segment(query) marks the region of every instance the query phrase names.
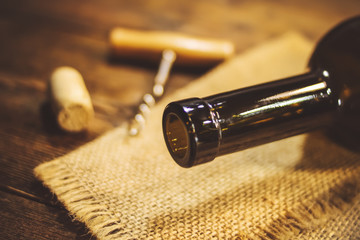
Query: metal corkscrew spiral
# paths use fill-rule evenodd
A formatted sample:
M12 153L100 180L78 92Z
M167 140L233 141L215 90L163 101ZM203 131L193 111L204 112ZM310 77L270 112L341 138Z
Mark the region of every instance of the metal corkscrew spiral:
M140 131L144 128L146 121L147 117L151 111L151 109L155 104L156 100L162 96L164 92L164 87L168 79L170 71L174 62L176 58L175 52L171 50L164 50L162 54L162 58L160 63L159 68L154 80L154 85L152 91L152 93L148 93L143 96L142 103L138 106L138 111L134 118L131 122L129 128L129 135L134 136L138 135Z

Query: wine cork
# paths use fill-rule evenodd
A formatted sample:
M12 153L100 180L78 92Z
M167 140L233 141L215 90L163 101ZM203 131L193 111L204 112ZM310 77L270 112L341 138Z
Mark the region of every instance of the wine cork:
M59 125L63 130L71 132L78 132L87 128L91 119L93 118L94 112L89 93L86 87L82 76L75 68L64 66L55 69L50 77L49 86L49 90L52 107Z

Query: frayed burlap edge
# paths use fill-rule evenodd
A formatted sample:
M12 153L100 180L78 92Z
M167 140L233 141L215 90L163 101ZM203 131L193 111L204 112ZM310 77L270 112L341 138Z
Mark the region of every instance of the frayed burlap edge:
M84 222L94 235L100 239L117 239L121 238L120 229L121 228L120 219L116 218L106 205L95 199L94 194L84 187L70 169L60 159L37 166L34 171L36 177L46 183L45 185L51 189L56 189L56 196L73 215L76 220ZM272 223L257 231L254 236L247 236L242 233L240 239L262 239L266 240L277 239L288 239L299 234L304 231L313 229L350 207L356 196L360 191L358 179L352 178L330 189L328 193L322 195L315 199L308 200L305 202L300 202L290 210L286 212L279 218L275 219Z
M91 233L100 239L116 239L120 237L116 233L118 232L119 228L120 219L116 218L109 208L100 201L96 200L91 192L83 186L80 183L71 170L58 159L41 165L35 168L34 171L35 176L40 180L47 183L43 184L50 189L56 189L55 194L60 202L73 214L72 217L77 220L85 223L88 228L92 231Z

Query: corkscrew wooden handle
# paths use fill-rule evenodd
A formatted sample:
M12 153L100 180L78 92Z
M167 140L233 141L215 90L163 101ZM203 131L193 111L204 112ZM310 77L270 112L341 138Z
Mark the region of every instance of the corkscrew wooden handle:
M153 31L140 31L121 28L114 28L110 34L110 44L113 56L115 56L155 60L159 60L163 51L166 49L174 51L177 57L176 64L187 65L191 64L207 66L208 65L214 65L230 57L234 54L234 46L232 42L224 40L192 37L184 34L171 32Z

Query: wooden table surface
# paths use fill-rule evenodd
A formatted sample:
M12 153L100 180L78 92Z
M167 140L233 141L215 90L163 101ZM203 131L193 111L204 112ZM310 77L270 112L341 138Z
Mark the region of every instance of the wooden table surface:
M136 105L140 102L142 95L151 89L154 76L157 70L157 65L131 61L110 61L107 40L109 30L117 26L136 29L153 30L170 30L205 37L223 38L235 42L237 54L289 31L297 31L315 42L332 26L342 20L360 13L360 0L339 1L335 0L295 0L291 1L279 0L238 1L232 0L167 1L163 0L154 1L144 0L127 1L115 0L50 1L42 0L2 0L0 4L0 176L0 220L0 239L94 239L83 224L72 220L68 213L50 192L33 175L33 170L37 165L65 154L105 132L112 129L133 116ZM76 68L83 74L95 107L95 118L88 131L77 134L63 133L57 126L49 108L46 95L46 84L50 74L55 68L66 64ZM207 70L201 69L182 69L173 70L167 89L167 94L195 79Z

